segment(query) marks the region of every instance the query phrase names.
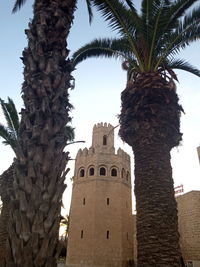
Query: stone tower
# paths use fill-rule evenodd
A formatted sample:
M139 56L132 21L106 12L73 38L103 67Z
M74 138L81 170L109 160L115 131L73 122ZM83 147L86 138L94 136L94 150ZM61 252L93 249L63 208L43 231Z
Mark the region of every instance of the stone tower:
M129 155L119 148L115 154L114 139L114 126L104 123L99 123L93 127L92 145L89 149L85 148L78 151L76 159L70 212L70 217L67 260L67 266L86 267L126 267L133 258L132 200L131 193L130 159Z

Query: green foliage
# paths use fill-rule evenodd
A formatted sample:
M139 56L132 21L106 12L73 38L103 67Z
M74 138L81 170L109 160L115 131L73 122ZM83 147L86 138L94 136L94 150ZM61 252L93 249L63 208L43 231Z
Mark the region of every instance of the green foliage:
M8 102L3 101L5 100L0 99L0 104L3 111L4 116L7 124L7 126L0 124L0 138L1 136L4 140L2 143L6 145L10 145L13 150L15 153L16 155L16 151L18 140L19 121L19 117L14 103L12 99L8 97Z
M179 52L200 38L200 6L192 8L193 4L197 3L200 0L143 0L141 6L141 13L137 12L134 6L134 1L129 0L125 1L119 0L93 0L93 5L95 5L109 25L113 31L117 31L119 38L111 39L106 38L102 39L97 39L85 45L75 52L72 58L75 65L90 57L109 57L122 58L125 62L125 67L128 71L129 77L132 77L132 74L137 73L153 71L167 71L170 69L181 69L192 73L200 77L200 70L194 67L184 60L174 58Z
M14 13L18 11L25 3L27 0L16 0L16 1L13 8L12 12Z
M63 233L65 233L65 237L69 236L68 235L69 225L69 215L63 216L61 214L60 219L60 226L61 226L65 228L65 232Z

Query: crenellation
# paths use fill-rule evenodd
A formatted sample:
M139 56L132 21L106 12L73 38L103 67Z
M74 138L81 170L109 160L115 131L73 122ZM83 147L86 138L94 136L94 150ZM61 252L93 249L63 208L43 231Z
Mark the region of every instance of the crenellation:
M88 150L89 149L85 148L84 147L82 155L85 156L89 155L88 154Z
M77 154L76 157L77 158L81 156L82 156L82 149L79 149Z

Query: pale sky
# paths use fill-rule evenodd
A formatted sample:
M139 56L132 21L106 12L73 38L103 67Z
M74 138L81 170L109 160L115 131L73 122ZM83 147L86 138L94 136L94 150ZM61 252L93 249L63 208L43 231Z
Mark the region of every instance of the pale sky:
M78 148L91 147L92 128L95 123L102 122L106 122L110 123L114 126L118 125L118 121L117 116L120 112L120 93L125 88L126 80L126 73L122 70L120 61L104 59L90 59L77 66L77 70L73 74L76 81L76 85L74 90L70 92L70 99L75 108L72 112L73 121L73 125L76 129L76 140L85 140L86 144L80 144L69 146L72 158L75 158ZM172 159L173 175L175 186L183 184L185 193L192 190L200 190L200 166L197 155L196 148L200 143L200 125L199 121L200 111L200 78L188 73L178 71L179 84L177 84L177 91L186 114L183 114L181 120L181 130L183 133L183 140L181 146L172 151ZM0 80L1 84L0 91L0 97L6 101L8 95L12 98L16 104L18 112L22 106L22 101L20 96L21 86L23 79L23 67L20 57L23 50L27 43L24 31L32 15L31 8L33 1L29 0L19 12L13 15L11 13L13 1L1 1L0 6L0 33L1 39L0 48ZM73 52L81 46L95 38L102 37L115 36L114 35L100 16L95 13L95 18L92 26L89 26L85 1L79 0L78 7L68 43L69 49ZM179 58L183 58L187 60L192 64L200 69L200 52L199 54L200 41L180 53ZM14 156L10 148L3 146L0 142L0 173L7 169L10 165ZM64 204L68 211L71 195L71 183L70 179L73 175L73 169L74 161L70 161L70 165L71 171L66 178L66 182L68 187L64 195ZM131 155L132 161L132 170L134 167L134 161L131 149L128 145L123 144L117 134L118 128L114 131L116 136L115 148L121 147ZM0 122L4 123L2 112L0 110ZM134 178L132 173L132 182L134 185ZM140 1L136 1L138 7Z

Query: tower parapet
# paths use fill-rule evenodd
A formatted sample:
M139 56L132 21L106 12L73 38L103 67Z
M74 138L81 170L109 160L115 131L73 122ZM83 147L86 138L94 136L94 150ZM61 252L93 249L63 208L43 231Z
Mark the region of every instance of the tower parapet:
M115 154L114 139L114 128L111 124L103 123L99 123L94 125L93 130L92 141L92 145L89 149L85 148L79 150L77 154L76 159L74 178L74 186L76 182L86 182L86 180L79 178L88 178L90 179L106 177L107 179L111 178L120 179L124 179L124 182L131 186L130 172L130 156L120 148L119 148ZM101 174L103 169L105 169L105 174ZM91 175L93 172L94 169L94 174Z
M104 123L100 122L102 123L95 124L93 128L92 145L96 153L115 153L114 144L114 127L110 124Z

